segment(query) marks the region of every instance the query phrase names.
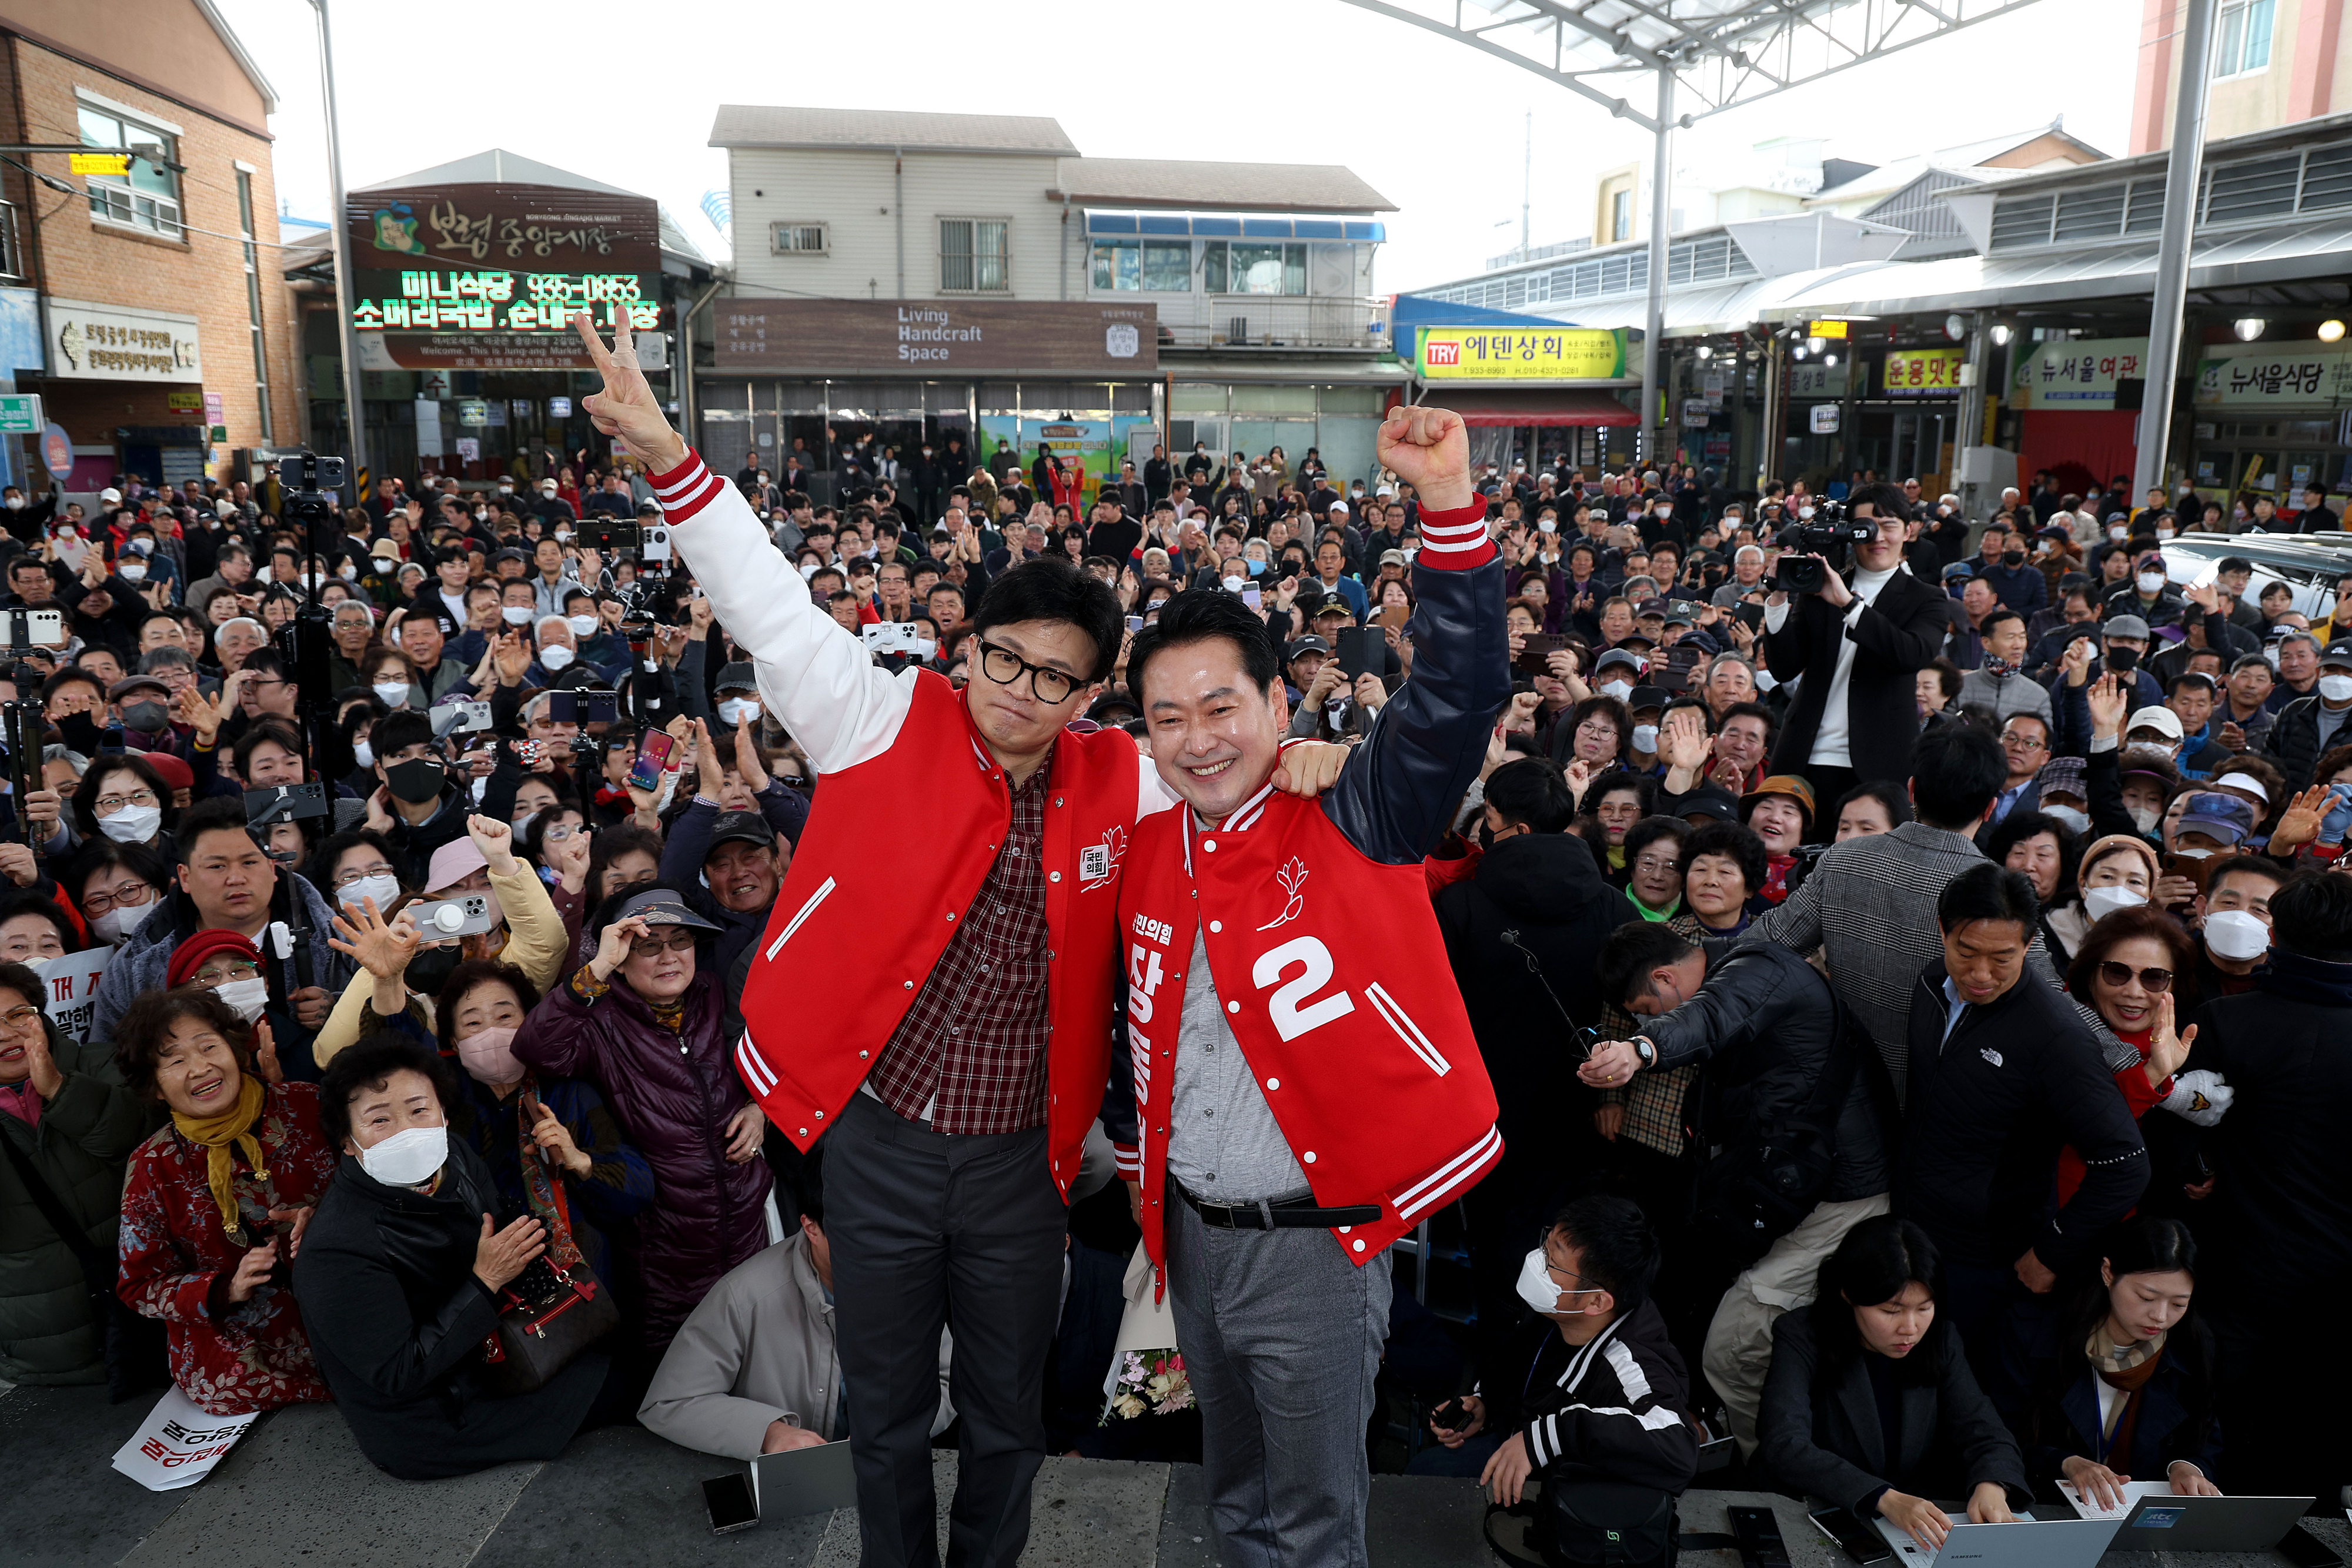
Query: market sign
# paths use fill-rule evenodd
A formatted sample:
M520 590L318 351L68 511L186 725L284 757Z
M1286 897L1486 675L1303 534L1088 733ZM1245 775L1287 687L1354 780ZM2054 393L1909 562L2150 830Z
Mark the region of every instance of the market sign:
M2275 351L2204 360L2200 362L2194 401L2198 406L2217 407L2340 405L2352 401L2352 351L2290 349Z
M1841 340L1848 338L1848 323L1843 319L1812 320L1808 326L1809 338Z
M1158 309L1156 304L978 300L863 301L826 299L737 299L720 300L714 308L716 369L749 372L902 371L965 373L1050 372L1127 377L1157 375Z
M1787 368L1788 393L1790 398L1821 399L1843 399L1847 394L1849 377L1853 375L1855 393L1866 392L1868 364L1855 365L1849 361L1832 365L1817 361L1792 361Z
M1511 329L1471 326L1418 328L1415 363L1420 378L1431 381L1516 381L1618 380L1626 376L1628 334L1624 329Z
M48 375L63 379L168 383L202 383L203 377L196 317L53 298L43 300L45 335L49 351Z
M359 334L362 369L566 369L590 366L571 319L584 311L608 335L623 319L636 331L659 326L660 258L657 208L653 199L623 193L527 184L485 183L440 187L382 188L350 193L345 212L355 277L352 322Z
M1883 394L1894 397L1923 397L1956 394L1959 389L1959 371L1966 357L1959 348L1889 349L1884 360Z
M2117 382L2143 378L2148 340L2140 337L2041 342L2018 358L2012 375L2010 406L2021 409L2114 410Z
M78 177L96 176L120 179L128 177L131 155L126 152L78 152L68 153L69 173Z

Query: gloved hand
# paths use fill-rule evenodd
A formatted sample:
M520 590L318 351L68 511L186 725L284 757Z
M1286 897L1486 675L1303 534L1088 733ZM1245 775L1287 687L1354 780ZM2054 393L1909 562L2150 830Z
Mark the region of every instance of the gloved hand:
M2213 1071L2200 1069L2175 1074L2173 1092L2161 1103L2162 1107L2199 1126L2209 1127L2218 1124L2234 1099L2234 1090Z
M2329 846L2340 845L2344 841L2347 829L2352 829L2352 783L2335 783L2330 786L2331 804L2323 816L2317 841Z

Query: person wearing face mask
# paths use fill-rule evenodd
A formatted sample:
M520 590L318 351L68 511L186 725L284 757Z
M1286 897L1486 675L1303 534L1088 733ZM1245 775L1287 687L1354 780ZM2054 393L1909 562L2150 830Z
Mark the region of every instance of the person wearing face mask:
M604 622L596 597L584 589L574 589L564 597L563 611L581 663L597 669L609 683L628 668L630 654L625 642Z
M1867 1219L1849 1232L1820 1270L1818 1292L1810 1306L1778 1319L1760 1410L1760 1455L1767 1473L1789 1491L1825 1499L1867 1520L1885 1520L1928 1552L1940 1546L1951 1528L1940 1499L1965 1496L1970 1522L2009 1522L2032 1500L2020 1448L1974 1375L1948 1307L1941 1248L1919 1225L1891 1215Z
M2150 627L2182 624L2188 612L2187 601L2180 590L2170 582L2163 556L2156 550L2143 550L2134 559L2130 575L2106 593L2102 614L2105 620L2126 612L2138 617Z
M2286 778L2289 789L2299 791L2312 784L2320 756L2352 739L2352 638L2330 644L2316 655L2317 676L2308 695L2297 696L2281 706L2263 747L2264 752ZM2283 643L2280 668L2284 677L2289 664Z
M504 1461L553 1459L587 1418L606 1382L610 1362L599 1349L584 1351L534 1393L508 1396L492 1393L479 1346L497 1333L500 1294L547 1250L551 1231L537 1214L501 1204L493 1177L467 1141L448 1136L448 1110L459 1092L451 1068L427 1045L395 1035L371 1038L339 1056L320 1085L320 1122L342 1157L294 1261L294 1293L303 1303L317 1361L359 1448L378 1468L407 1479L469 1474Z
M1527 1330L1527 1354L1508 1381L1525 1390L1514 1411L1498 1393L1495 1407L1479 1395L1465 1396L1467 1423L1459 1428L1431 1428L1443 1446L1469 1459L1486 1450L1476 1437L1491 1431L1497 1437L1478 1475L1499 1504L1517 1505L1531 1477L1557 1489L1593 1480L1679 1495L1697 1469L1696 1437L1687 1416L1691 1395L1685 1364L1668 1339L1665 1322L1649 1292L1661 1263L1658 1239L1639 1207L1621 1197L1586 1197L1556 1211L1521 1263L1516 1293L1536 1318Z
M2025 536L1987 527L1983 557L1976 575L1991 588L2001 607L2029 617L2042 608L2048 600L2048 579L2039 565L2031 563Z
M131 1160L122 1197L118 1295L132 1310L164 1322L173 1382L199 1409L223 1416L329 1399L289 1277L337 1161L319 1131L318 1091L310 1083L276 1082L268 1025L247 1019L215 989L191 986L146 993L126 1012L115 1035L118 1059L133 1092L169 1110L169 1125L142 1145Z
M786 788L768 774L749 716L743 716L735 731L714 741L707 726L696 720L698 784L691 803L667 827L661 865L663 878L689 890L689 905L721 928L712 956L715 969L725 977L748 968L748 952L763 928L809 812L807 797Z
M428 715L404 709L377 721L371 733L376 787L368 799L365 825L381 833L398 853L396 867L407 886L425 885L435 851L464 836L473 802L467 780L449 768L433 734L434 722Z
M2203 1002L2255 989L2255 973L2268 955L2271 939L2270 899L2290 873L2285 866L2265 855L2240 852L2212 864L2195 905L2195 971L2181 1009L2184 1015Z
M1704 1361L1746 1451L1754 1449L1761 1368L1775 1316L1805 1299L1820 1260L1855 1223L1886 1210L1890 1160L1885 1126L1893 1106L1864 1057L1855 1054L1827 983L1795 954L1767 942L1733 947L1717 958L1675 929L1645 925L1625 926L1612 936L1598 959L1603 993L1646 1022L1630 1040L1596 1044L1578 1075L1589 1089L1623 1091L1636 1073L1707 1064L1704 1082L1713 1161L1698 1180L1699 1205L1656 1292L1677 1343ZM1775 1200L1759 1206L1751 1195L1754 1173L1793 1145L1808 1147L1813 1158L1793 1177L1775 1173Z

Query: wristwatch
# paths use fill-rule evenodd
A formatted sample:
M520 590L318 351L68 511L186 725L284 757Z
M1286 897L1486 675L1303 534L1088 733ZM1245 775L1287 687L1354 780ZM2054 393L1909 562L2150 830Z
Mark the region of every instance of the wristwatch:
M1655 1046L1644 1037L1636 1036L1630 1042L1639 1060L1641 1067L1645 1070L1654 1067L1656 1059Z

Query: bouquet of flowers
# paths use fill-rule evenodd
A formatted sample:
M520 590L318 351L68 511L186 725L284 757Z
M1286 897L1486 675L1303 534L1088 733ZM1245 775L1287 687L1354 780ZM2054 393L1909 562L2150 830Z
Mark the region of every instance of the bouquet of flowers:
M1109 1389L1105 1411L1099 1425L1108 1426L1113 1417L1131 1419L1149 1414L1168 1415L1192 1408L1194 1403L1181 1354L1172 1350L1125 1351Z

